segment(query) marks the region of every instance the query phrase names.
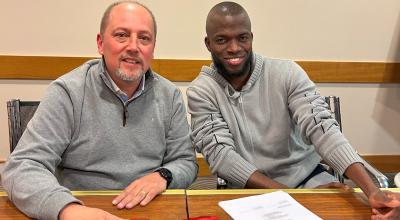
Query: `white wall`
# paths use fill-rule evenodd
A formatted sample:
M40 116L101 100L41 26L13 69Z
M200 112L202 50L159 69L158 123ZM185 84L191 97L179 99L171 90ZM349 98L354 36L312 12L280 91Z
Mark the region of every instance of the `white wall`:
M274 0L252 1L239 1L247 10L252 20L253 32L255 36L253 48L257 52L267 56L303 60L364 61L400 62L400 1L396 0L338 0L334 1L318 0ZM111 1L107 0L71 0L67 1L39 0L34 1L28 0L0 0L0 55L37 55L60 56L97 56L96 37L99 27L99 21L104 10ZM341 95L344 132L356 149L363 154L400 154L400 134L398 125L400 121L400 84L318 84L322 95ZM156 58L197 59L209 59L209 55L203 44L205 29L205 18L210 8L219 1L191 0L143 0L142 2L153 10L159 26L156 53ZM27 100L39 100L50 81L14 80L0 80L0 110L0 160L4 160L8 154L8 140L7 119L5 103L7 99L16 98ZM181 89L186 90L187 83L178 83Z

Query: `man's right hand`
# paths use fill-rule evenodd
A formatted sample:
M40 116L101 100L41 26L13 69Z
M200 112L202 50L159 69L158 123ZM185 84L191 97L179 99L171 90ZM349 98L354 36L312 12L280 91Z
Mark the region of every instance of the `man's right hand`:
M59 220L69 220L84 219L103 220L123 220L123 219L113 215L103 210L96 208L87 207L79 204L73 203L71 203L64 207L61 211L59 215Z

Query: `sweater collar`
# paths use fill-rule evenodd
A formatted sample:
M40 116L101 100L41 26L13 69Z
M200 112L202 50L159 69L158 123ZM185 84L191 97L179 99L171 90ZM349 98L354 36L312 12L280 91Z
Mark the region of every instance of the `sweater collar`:
M99 65L100 71L100 76L108 88L119 97L121 97L121 92L122 92L119 88L113 81L109 75L108 71L106 69L104 59L100 59ZM153 81L154 79L155 81L155 76L151 68L143 75L142 80L138 88L133 97L129 100L127 101L130 101L137 97L152 87Z

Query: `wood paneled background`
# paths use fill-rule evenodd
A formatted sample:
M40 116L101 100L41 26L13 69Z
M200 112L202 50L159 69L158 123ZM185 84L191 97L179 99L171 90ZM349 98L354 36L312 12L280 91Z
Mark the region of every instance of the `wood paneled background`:
M337 83L400 83L400 63L374 62L344 62L322 61L296 61L308 74L313 81L318 83L322 82ZM86 61L93 58L89 57L65 57L43 56L3 56L0 56L0 79L55 79L65 73L77 67ZM202 65L209 65L210 60L199 60L155 59L152 64L152 69L172 81L181 82L187 82L191 81L197 76Z

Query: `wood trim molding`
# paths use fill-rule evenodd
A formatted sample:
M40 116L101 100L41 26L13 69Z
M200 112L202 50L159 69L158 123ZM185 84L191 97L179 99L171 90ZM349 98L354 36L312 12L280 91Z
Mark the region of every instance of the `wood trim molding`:
M309 76L314 82L321 83L336 83L400 83L400 63L376 62L342 62L320 61L298 61L297 63L305 69ZM0 79L37 79L52 80L77 67L93 57L67 57L45 56L14 56L0 55ZM177 81L190 82L197 76L202 66L210 64L211 60L199 60L155 59L152 64L152 69L172 81Z
M0 56L0 79L35 79L50 80L58 78L59 76L72 70L91 58L79 57L56 57L34 56Z
M380 171L383 172L400 172L400 155L362 155L363 158L369 163Z
M332 83L336 82L341 83L400 83L400 63L371 62L334 62L312 61L298 61L297 63L308 73L310 78L315 82L324 83Z

